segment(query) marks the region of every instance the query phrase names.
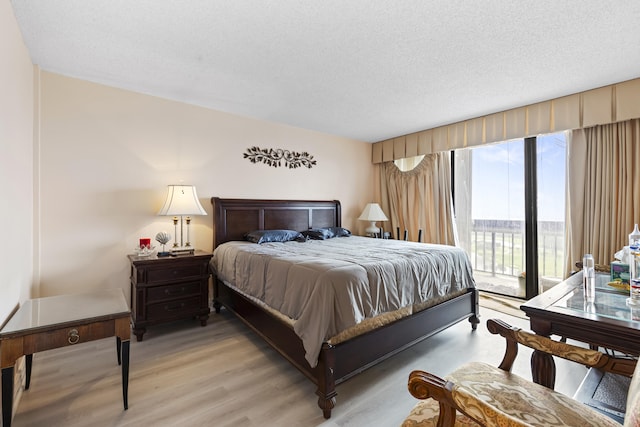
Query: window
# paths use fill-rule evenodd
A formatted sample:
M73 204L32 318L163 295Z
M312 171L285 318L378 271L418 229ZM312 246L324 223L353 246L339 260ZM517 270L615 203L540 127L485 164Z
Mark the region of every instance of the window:
M454 151L454 185L456 222L460 244L468 252L474 271L474 276L479 289L520 298L526 298L527 253L526 224L533 219L525 214L525 202L530 191L537 191L531 198L538 209L537 238L530 240L537 245L538 272L531 277L538 277L538 282L529 294L536 294L560 281L563 269L562 265L564 245L564 177L566 150L564 133L521 139ZM525 173L528 168L535 167L536 185L530 186L533 190L526 190ZM533 150L526 150L527 144L533 144Z
M538 275L540 291L544 291L560 282L563 276L565 217L565 201L566 153L566 139L564 133L537 136L537 203L538 223L537 227L538 235L538 262L539 268Z
M394 163L401 171L406 172L412 170L424 159L424 155L417 156L411 157L395 160Z

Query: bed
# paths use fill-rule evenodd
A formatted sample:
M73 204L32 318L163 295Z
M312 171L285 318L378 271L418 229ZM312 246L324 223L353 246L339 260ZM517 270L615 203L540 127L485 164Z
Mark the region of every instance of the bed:
M216 274L215 254L212 260L214 310L219 313L222 306L233 313L275 349L317 386L318 404L325 418L329 419L336 402L336 386L355 375L418 342L464 319L468 319L474 331L479 321L478 292L473 286L459 291L453 296L427 308L413 311L409 314L394 317L365 332L361 331L344 339L329 339L319 344L317 356L311 362L303 340L287 318L226 281L220 280ZM213 206L213 242L214 254L221 253L215 250L224 243L243 241L246 233L256 230L272 230L283 229L303 231L313 228L341 227L341 206L339 201L230 199L213 197L211 201Z

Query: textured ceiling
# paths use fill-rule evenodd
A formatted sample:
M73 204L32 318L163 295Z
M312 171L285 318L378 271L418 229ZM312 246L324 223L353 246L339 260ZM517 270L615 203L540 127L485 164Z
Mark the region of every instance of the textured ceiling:
M13 8L33 63L48 71L232 113L371 142L635 78L640 77L640 1L569 0L565 1L447 0L224 0L12 0Z

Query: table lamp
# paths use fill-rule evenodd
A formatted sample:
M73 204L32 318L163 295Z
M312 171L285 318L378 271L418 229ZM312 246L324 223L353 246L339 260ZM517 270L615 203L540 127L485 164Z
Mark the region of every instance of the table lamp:
M366 205L364 210L357 220L370 221L370 226L365 229L367 233L372 235L376 235L381 231L376 225L376 221L388 221L388 219L382 210L378 203L370 203Z
M171 251L174 254L193 254L194 250L191 246L189 234L191 218L192 215L208 215L199 202L195 186L191 185L168 185L167 197L163 206L158 213L158 215L169 216L173 216L173 220L175 231L175 239L173 247ZM180 244L179 246L177 240L178 234L178 219L180 223ZM184 242L183 235L184 222L186 222L186 242Z

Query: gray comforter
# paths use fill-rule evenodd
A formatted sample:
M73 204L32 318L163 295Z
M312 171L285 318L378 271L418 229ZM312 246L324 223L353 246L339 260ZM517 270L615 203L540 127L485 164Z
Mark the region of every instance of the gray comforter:
M211 265L218 278L294 320L294 330L303 342L307 360L314 368L323 342L350 327L380 314L423 303L433 298L441 298L475 286L468 257L462 249L450 246L368 238L352 236L322 240L310 240L306 242L269 243L259 244L237 241L225 243L215 249Z

